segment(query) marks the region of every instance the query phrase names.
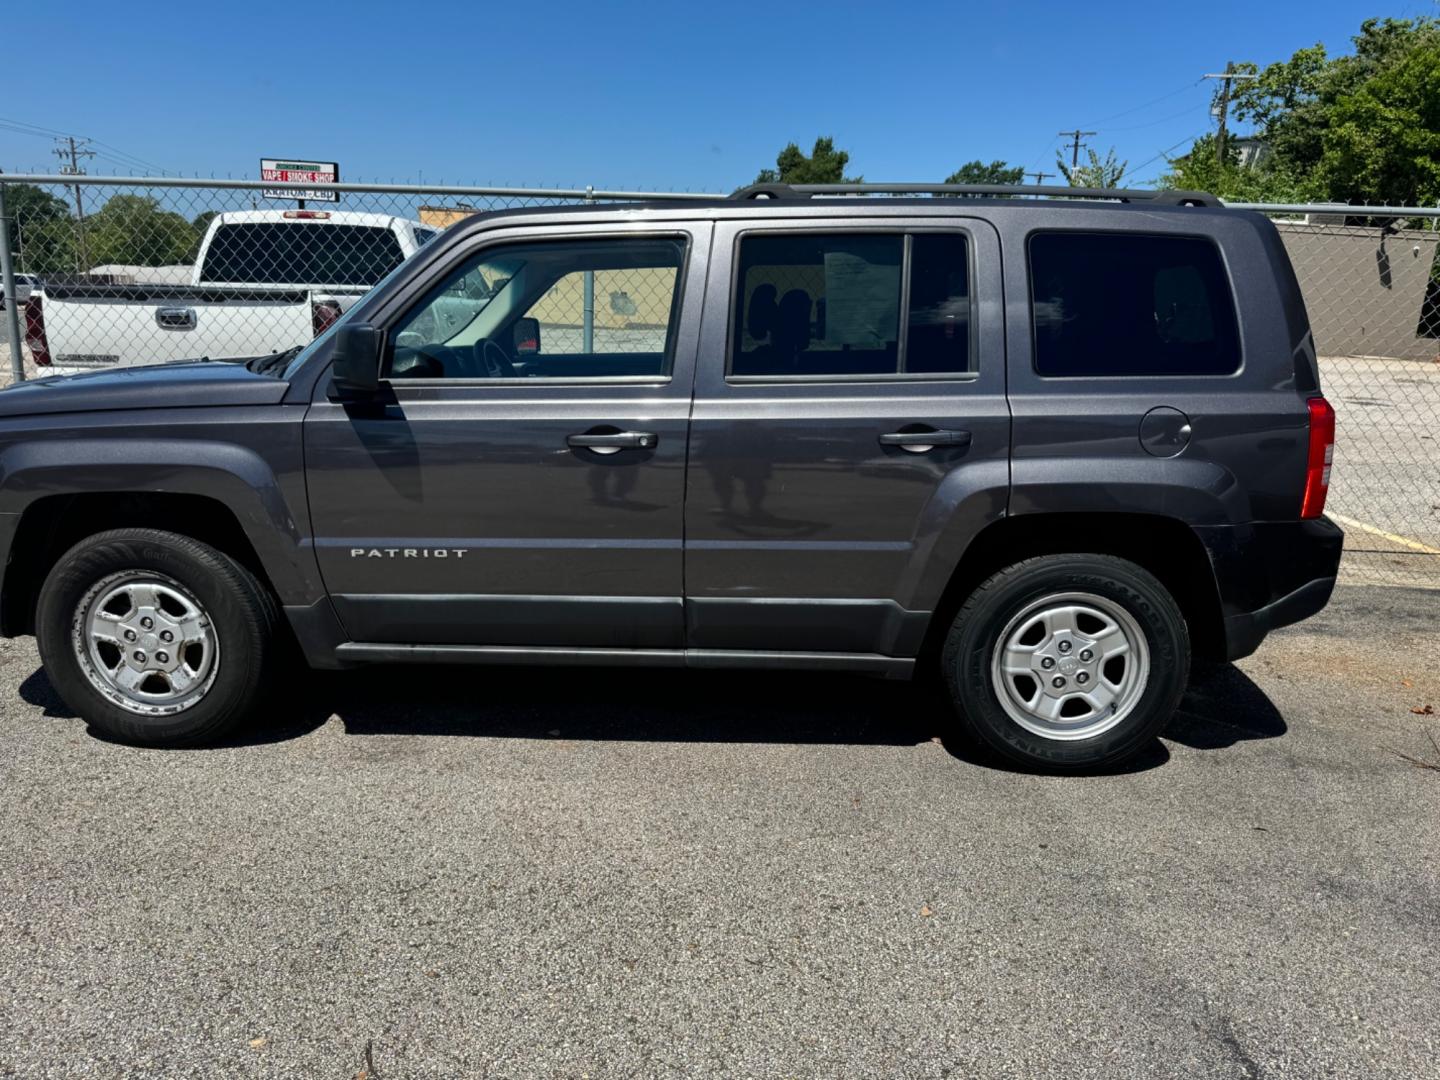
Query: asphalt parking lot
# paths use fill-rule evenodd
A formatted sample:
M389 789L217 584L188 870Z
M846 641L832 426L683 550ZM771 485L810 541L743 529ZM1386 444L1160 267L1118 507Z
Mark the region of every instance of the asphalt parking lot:
M1440 773L1404 762L1399 753L1440 763L1434 719L1411 711L1440 703L1440 679L1429 659L1440 593L1343 587L1322 617L1274 636L1258 656L1200 678L1166 736L1132 770L1064 779L1007 772L948 738L944 712L924 689L855 678L500 669L403 669L293 678L290 701L244 743L200 752L145 752L98 741L54 699L29 639L0 643L0 1076L356 1077L370 1045L374 1077L1428 1076L1440 1071Z

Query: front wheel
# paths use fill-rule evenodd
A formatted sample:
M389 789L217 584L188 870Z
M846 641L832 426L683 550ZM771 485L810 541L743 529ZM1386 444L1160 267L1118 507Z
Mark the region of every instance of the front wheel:
M943 654L944 674L953 701L969 733L1004 756L1025 766L1064 770L1110 766L1131 757L1152 742L1176 708L1186 685L1191 654L1187 626L1177 604L1161 583L1141 567L1113 556L1081 554L1038 557L1003 569L981 584L964 603L948 634Z
M42 585L36 616L36 636L42 663L58 695L87 722L114 739L140 746L193 746L220 738L252 712L267 686L276 625L276 607L268 591L248 570L220 551L186 536L150 529L119 529L85 538L60 557Z

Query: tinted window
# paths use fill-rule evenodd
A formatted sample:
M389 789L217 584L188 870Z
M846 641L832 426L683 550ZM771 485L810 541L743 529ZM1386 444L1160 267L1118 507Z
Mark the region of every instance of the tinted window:
M911 291L907 303L902 290L908 238L902 235L849 234L818 235L748 236L741 241L730 372L737 376L877 376L930 373L956 374L969 371L968 253L963 234L919 234L909 237Z
M580 378L668 375L685 244L677 238L640 238L629 240L558 242L489 248L462 263L392 329L391 378Z
M1234 304L1217 249L1209 240L1189 237L1040 232L1029 242L1036 371L1045 376L1225 375L1238 370L1241 361Z
M404 259L398 239L389 229L365 226L292 222L256 222L221 225L217 230L203 262L201 281L209 283L299 284L373 286Z
M967 241L963 235L948 234L917 234L912 237L909 312L904 371L914 373L958 373L971 371Z

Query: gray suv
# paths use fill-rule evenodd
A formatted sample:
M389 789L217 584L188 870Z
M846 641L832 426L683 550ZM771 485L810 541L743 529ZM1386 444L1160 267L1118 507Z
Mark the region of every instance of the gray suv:
M39 380L0 391L0 633L35 634L48 677L66 703L104 734L129 742L177 747L215 740L255 713L282 652L294 645L314 668L420 663L806 668L900 677L940 674L962 729L1009 760L1059 771L1115 763L1151 743L1181 699L1193 656L1232 660L1254 651L1268 631L1318 612L1334 587L1343 534L1323 516L1334 430L1298 285L1273 225L1201 194L1062 190L1066 198L1017 198L1038 189L906 188L904 193L774 186L708 202L524 210L481 215L454 226L403 264L309 347L241 363L194 362Z

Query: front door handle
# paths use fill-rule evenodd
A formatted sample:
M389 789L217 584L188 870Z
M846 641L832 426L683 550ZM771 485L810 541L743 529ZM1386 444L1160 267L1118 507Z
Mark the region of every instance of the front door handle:
M658 444L658 437L655 433L626 431L624 432L610 432L573 434L567 437L567 445L572 448L585 448L600 454L612 454L625 449L654 449Z
M938 446L957 447L968 447L972 441L972 433L964 430L912 430L883 434L878 437L881 446L895 446L913 453L923 453Z

